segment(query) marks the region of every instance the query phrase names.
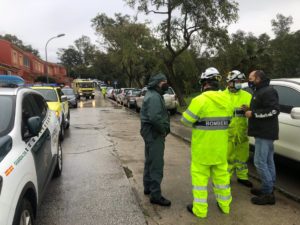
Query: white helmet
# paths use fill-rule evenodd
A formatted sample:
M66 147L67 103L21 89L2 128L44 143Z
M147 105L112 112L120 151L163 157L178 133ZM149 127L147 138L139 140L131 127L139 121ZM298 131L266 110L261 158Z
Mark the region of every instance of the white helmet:
M226 81L228 82L240 80L246 80L245 74L240 72L241 71L235 70L232 71L228 73Z
M220 75L218 70L217 69L213 67L210 67L206 69L205 72L202 73L200 79L203 80L215 80L220 81L221 79L221 75Z

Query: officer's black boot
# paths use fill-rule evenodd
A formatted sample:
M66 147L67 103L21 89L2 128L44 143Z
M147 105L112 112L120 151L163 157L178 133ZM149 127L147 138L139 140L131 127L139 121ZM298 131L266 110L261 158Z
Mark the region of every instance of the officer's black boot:
M151 196L150 201L152 204L157 204L161 206L169 206L171 205L171 201L168 201L170 200L164 198L162 195L159 199L152 198Z
M260 205L274 205L275 203L275 197L273 193L269 194L262 194L258 196L252 198L251 201L253 204Z
M193 204L188 204L187 207L188 212L189 212L194 215L193 210Z

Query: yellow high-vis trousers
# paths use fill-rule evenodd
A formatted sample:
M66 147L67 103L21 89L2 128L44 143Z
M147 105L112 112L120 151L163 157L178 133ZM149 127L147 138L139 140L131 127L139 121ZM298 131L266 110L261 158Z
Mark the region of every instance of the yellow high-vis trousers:
M212 177L213 186L213 190L217 201L220 207L224 213L228 214L230 211L230 204L232 200L230 185L230 176L228 172L228 165L227 163L215 165L208 165L196 164L192 162L191 169L191 173L193 189L193 195L194 199L193 204L193 213L198 217L203 218L207 217L208 205L207 201L208 193L208 186L209 178Z

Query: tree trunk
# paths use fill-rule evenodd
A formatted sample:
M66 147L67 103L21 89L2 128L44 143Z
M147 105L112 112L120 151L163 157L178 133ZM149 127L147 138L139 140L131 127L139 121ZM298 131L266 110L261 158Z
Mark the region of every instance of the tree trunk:
M178 99L179 105L182 106L186 106L186 103L185 103L183 94L180 88L179 87L178 83L176 82L177 78L176 80L174 69L173 66L173 62L171 61L167 61L169 62L165 62L165 64L167 68L168 72L167 76L169 84L173 87ZM179 82L181 82L180 80Z

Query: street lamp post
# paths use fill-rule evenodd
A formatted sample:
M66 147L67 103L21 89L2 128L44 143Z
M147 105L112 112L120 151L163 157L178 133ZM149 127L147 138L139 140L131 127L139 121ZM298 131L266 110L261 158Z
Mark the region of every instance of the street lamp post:
M50 41L56 38L58 38L66 35L64 34L59 34L59 35L52 37L48 40L45 46L45 54L46 68L45 70L46 74L47 83L49 83L48 73L48 69L47 56L47 46Z

